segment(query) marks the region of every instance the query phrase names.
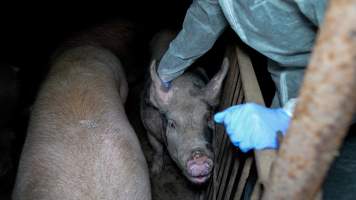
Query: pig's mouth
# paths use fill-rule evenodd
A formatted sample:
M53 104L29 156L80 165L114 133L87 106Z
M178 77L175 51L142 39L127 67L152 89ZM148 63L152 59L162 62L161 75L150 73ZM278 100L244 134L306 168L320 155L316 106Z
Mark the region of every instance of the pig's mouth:
M213 163L212 159L211 159L204 155L205 156L199 156L198 158L194 158L188 161L187 164L187 169L188 179L192 182L196 184L201 184L205 182L210 178L212 169L213 167Z
M205 183L210 177L211 175L210 173L206 175L191 177L193 176L189 177L190 181L196 184L201 184Z

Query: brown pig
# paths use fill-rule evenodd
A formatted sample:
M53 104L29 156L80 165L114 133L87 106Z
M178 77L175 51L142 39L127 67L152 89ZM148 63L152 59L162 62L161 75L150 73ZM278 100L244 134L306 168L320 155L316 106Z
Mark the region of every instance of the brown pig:
M200 69L195 72L187 72L182 75L173 81L169 92L162 89L161 82L156 71L156 64L154 60L159 60L167 48L174 34L169 32L161 32L154 37L152 44L152 63L150 67L150 80L148 80L141 104L141 118L147 130L149 140L155 152L151 169L152 173L159 173L163 166L163 158L164 147L167 149L171 157L189 180L194 183L201 184L207 181L211 174L214 157L211 147L212 137L212 126L213 128L212 113L214 107L218 105L219 101L221 87L228 70L228 61L225 59L221 69L208 83Z
M13 199L51 199L55 200L64 199L70 199L95 200L99 199L112 200L151 200L150 184L147 165L137 137L125 114L124 105L127 96L128 88L124 72L120 61L112 52L97 45L82 45L67 49L56 56L51 65L51 69L38 95L32 110L27 136L21 157L15 187L13 194Z
M14 163L15 159L13 158L15 150L14 146L16 139L15 129L14 129L13 125L16 120L16 115L20 109L19 108L19 89L20 91L18 75L19 68L6 64L0 62L0 199L5 197L1 195L11 190L11 184L9 184L9 180L13 180L14 171L15 171Z

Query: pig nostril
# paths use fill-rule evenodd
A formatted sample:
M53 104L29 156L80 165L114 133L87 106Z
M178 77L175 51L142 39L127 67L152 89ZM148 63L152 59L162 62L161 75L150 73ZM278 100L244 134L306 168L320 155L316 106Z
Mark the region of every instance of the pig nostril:
M188 171L191 176L204 176L209 175L213 167L213 160L208 157L200 152L194 152L196 153L192 155L194 156L187 162L187 167Z
M204 150L199 149L195 149L192 153L190 158L187 162L187 166L188 172L191 176L196 177L202 176L206 176L210 174L212 170L213 166L213 160L206 154Z
M203 156L204 155L202 151L198 150L196 152L195 150L192 154L192 157L194 160L199 158Z

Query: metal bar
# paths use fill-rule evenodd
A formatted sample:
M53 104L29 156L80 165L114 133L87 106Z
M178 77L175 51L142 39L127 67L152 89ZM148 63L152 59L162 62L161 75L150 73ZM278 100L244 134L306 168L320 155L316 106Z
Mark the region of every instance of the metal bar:
M299 101L289 130L283 141L271 174L270 184L263 198L268 200L283 199L313 199L317 196L326 174L345 136L353 114L355 110L356 92L356 0L331 0L322 26L320 30L312 57L304 79Z

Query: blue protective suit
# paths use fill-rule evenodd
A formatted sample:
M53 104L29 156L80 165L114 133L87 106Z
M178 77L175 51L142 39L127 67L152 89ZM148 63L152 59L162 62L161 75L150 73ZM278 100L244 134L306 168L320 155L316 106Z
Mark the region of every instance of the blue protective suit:
M194 0L187 12L182 29L177 36L170 44L169 48L160 61L158 73L163 83L168 83L180 75L198 58L211 48L228 24L244 42L268 58L268 68L277 87L278 103L274 103L275 107L285 106L294 107L295 101L291 99L297 97L299 88L303 78L305 67L307 66L315 39L317 30L322 21L328 0ZM223 123L233 144L245 152L254 149L277 148L277 132L286 133L290 122L293 109L269 108L249 103L236 105L216 114L213 119L218 123Z
M327 0L194 0L189 8L185 17L182 29L177 36L171 43L168 50L162 58L158 68L158 73L163 82L167 82L172 80L180 75L198 58L210 49L226 27L229 25L244 42L270 59L268 63L268 68L276 85L279 96L280 104L284 105L289 99L297 96L298 90L306 67L309 59L316 35L317 29L322 21L327 4Z

